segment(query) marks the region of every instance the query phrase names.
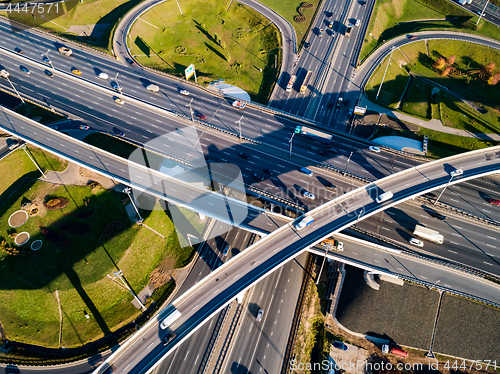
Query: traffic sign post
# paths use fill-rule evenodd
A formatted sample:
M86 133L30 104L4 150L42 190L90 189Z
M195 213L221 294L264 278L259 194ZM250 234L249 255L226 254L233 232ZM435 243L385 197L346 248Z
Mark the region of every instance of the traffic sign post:
M185 70L185 75L187 80L189 80L192 75L194 75L196 84L197 82L197 80L195 68L194 64L190 64Z

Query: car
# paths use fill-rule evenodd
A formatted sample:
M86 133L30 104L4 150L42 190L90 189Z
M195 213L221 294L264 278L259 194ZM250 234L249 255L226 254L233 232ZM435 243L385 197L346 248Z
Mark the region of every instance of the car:
M426 211L430 214L429 215L436 219L441 220L446 220L446 216L443 215L435 211Z
M412 237L409 239L409 243L416 246L421 247L423 247L424 243L420 240Z
M121 98L117 97L113 97L114 100L117 104L122 105L124 104L124 102Z
M176 338L176 334L173 332L169 334L163 338L164 345L166 345L168 344Z
M262 181L266 179L261 175L257 173L253 173L253 177L258 180Z
M136 63L134 61L129 58L125 58L125 59L130 65L134 65Z
M8 143L8 149L11 150L15 149L16 148L20 145L19 141L14 139L13 141L12 139L12 141Z
M423 195L424 196L428 198L436 198L436 195L435 194L431 192L428 192Z
M29 69L24 66L20 66L20 70L24 73L28 75L32 74L31 73Z
M119 129L115 127L113 129L114 134L118 135L119 136L124 137L125 135L125 133Z
M226 256L227 255L230 248L229 244L225 243L223 247L222 254L224 256Z
M307 42L304 43L304 48L306 48L306 49L310 47L311 43Z
M312 200L315 200L315 195L305 190L302 191L302 196L308 198Z
M381 149L379 147L375 146L369 146L369 150L376 153L380 153L381 151Z
M327 151L325 150L320 150L318 153L318 154L323 156L327 156L329 155Z
M91 128L87 125L80 125L79 128L81 130L88 130Z
M332 28L334 23L332 22L334 21L330 21L328 25L329 28Z
M183 89L180 89L179 92L181 95L189 96L190 94L187 90Z
M51 62L49 58L47 57L49 56L43 56L42 59L43 61L50 64Z
M247 105L243 102L238 100L234 101L233 100L232 106L235 108L240 109L244 109L246 106Z
M326 17L327 17L329 18L333 16L333 12L331 11L325 11L325 13Z
M269 175L274 175L274 171L270 169L266 168L265 170L264 168L264 172Z
M330 184L329 182L326 186L326 188L331 191L336 191L337 187L337 186L330 182Z
M384 355L389 353L389 345L385 344L383 345L382 346L382 352Z
M340 341L334 341L333 346L335 347L333 348L339 349L345 351L349 350L348 349L347 345L344 343Z
M339 107L341 107L344 103L344 99L341 97L339 97L337 101L337 102L336 106Z
M323 29L319 29L318 36L321 37L323 36L324 32L324 30Z
M351 117L353 114L353 109L351 109L353 108L349 109L347 116Z
M366 1L362 0L364 1L360 1L359 3L361 6L365 6L366 5Z
M259 322L262 320L263 314L264 313L263 309L259 309L256 319L258 323Z
M46 69L45 68L44 73L49 77L53 77L54 75L55 74L50 71Z
M98 78L105 80L109 79L108 78L108 75L106 73L102 72L101 71L98 75Z
M495 205L500 206L500 200L495 199L491 198L490 199L489 197L488 202L491 204Z
M417 36L413 35L407 35L408 39L412 40L416 40L417 38Z
M202 120L206 120L206 116L199 112L195 111L194 113L195 117Z
M73 74L77 75L81 75L82 74L80 70L76 69L73 69L71 70Z
M302 167L298 170L302 173L308 176L313 176L313 172L310 170L304 167Z
M111 81L111 87L117 91L121 92L122 91L122 87L116 82L115 81Z
M330 34L333 38L335 35L335 31L331 30L330 33Z
M360 26L361 20L359 19L358 18L355 22L355 26Z
M239 157L241 157L245 159L248 159L250 156L248 154L241 152L239 153Z
M23 54L23 50L21 48L17 47L13 50L19 54Z
M332 153L336 153L334 154L338 153L336 149L332 147L330 148L328 148L327 151Z
M114 373L114 369L113 366L109 366L106 370L101 373L104 374L112 374ZM104 365L106 365L105 363ZM107 365L109 365L108 363Z

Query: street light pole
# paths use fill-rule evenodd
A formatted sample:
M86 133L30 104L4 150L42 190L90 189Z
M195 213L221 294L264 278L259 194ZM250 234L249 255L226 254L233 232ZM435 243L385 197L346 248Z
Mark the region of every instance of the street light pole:
M191 104L193 100L193 98L192 97L190 102L189 103L190 110L192 123L193 121L194 123L194 119L193 112Z
M328 249L329 251L332 247L333 246L329 243L324 246L325 250L325 253L321 268L320 269L317 279L316 284L317 285L319 284L320 278L324 265L324 264L326 260Z
M139 218L139 222L142 222L143 220L143 219L140 214L138 209L133 199L130 194L131 188L129 187L125 187L127 188L124 188L123 192L125 192L128 196Z
M46 177L46 176L42 170L36 162L31 156L26 149L26 144L23 144L21 148L23 149L30 159L34 164L43 176L45 179Z
M46 54L47 57L49 61L49 63L51 67L51 68L55 70L55 69L49 57L49 54L50 50L49 48Z
M391 52L389 56L388 62L381 82L376 96L375 101L377 100L383 84L388 68L389 65L392 57L392 54L395 48L393 47L391 47Z
M485 5L480 15L479 16L478 20L477 20L476 24L477 26L482 17L490 1L491 0L488 0Z
M347 169L351 158L353 153L353 152L352 150L347 160L346 169L345 167L344 175L347 171Z
M145 311L147 308L145 306L137 296L135 293L129 286L122 277L123 276L123 272L120 270L121 271L113 272L113 273L115 276L119 278L127 289L128 289L135 299L140 305L142 310Z
M14 86L10 79L9 80L8 75L6 78L15 92L22 102L24 105L25 103L25 102L17 90Z
M243 114L240 119L235 123L238 123L239 125L239 140L241 141L242 136L241 127L241 121L243 118Z
M463 174L463 170L461 169L456 169L450 173L451 176L448 182L436 200L433 205L436 205L438 201L441 197L452 180L455 176L458 176Z
M296 132L292 133L292 135L289 141L290 145L289 150L289 157L293 156L292 155L292 143L295 133Z

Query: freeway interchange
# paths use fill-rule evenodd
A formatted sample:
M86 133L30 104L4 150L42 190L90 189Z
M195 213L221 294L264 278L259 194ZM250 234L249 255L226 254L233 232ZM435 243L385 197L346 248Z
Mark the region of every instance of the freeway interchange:
M213 318L239 294L278 269L289 269L282 266L323 239L354 224L363 229L390 238L408 246L409 233L418 222L437 228L446 237L445 246L426 242L425 255L468 266L494 276L500 276L499 252L496 243L497 226L485 226L451 213L445 221L437 221L430 213L436 208L410 198L436 189L438 194L453 170L462 169L465 175L455 179L440 199L442 203L493 221L500 221L500 213L488 203L490 198L500 199L496 177L487 177L499 170L496 148L475 152L428 164L387 151L376 153L369 151L368 143L337 133L333 136L335 151L325 154L325 146L292 135L298 123L293 117L262 109L259 105L247 105L244 112L234 109L228 100L196 86L134 66L85 49L71 46L75 54L69 58L58 53L59 40L28 29L12 33L8 22L0 19L0 33L11 37L0 39L1 65L11 72L11 81L20 93L62 113L91 122L93 130L112 134L116 128L137 144L151 145L159 137L190 127L196 128L203 155L194 157L180 144L156 144L155 149L163 154L193 163L225 177L217 170L230 163L239 167L243 180L238 189L252 188L309 211L308 216L314 216L314 224L300 231L296 230L287 218L248 206L248 215L239 222L215 209L208 207L197 191L196 199L187 192L180 196L165 190L164 184L151 185L138 183L138 177L146 180L151 173L142 167L105 153L4 110L0 121L2 128L30 143L34 144L131 186L177 204L183 204L226 223L267 236L210 273L200 271L201 277L173 303L183 316L172 326L178 338L166 349L161 342L162 332L157 330L162 313L112 355L109 361L118 372L143 373L158 365L161 358L183 343L186 358L189 352L186 340L206 322ZM354 101L360 87L351 79L362 36L367 26L366 21L346 38L339 35L309 36L311 45L303 51L288 73L283 71L269 106L343 132L347 125L345 106L338 110L332 105L342 96ZM341 25L351 19L366 20L375 2L362 6L356 2L343 4L330 2L323 4L324 12L314 21L313 30L327 27L325 22L330 18ZM314 88L303 95L295 89L289 96L284 90L290 74L305 74L305 66L319 73L311 81ZM372 270L403 275L395 266L380 269L368 248L362 260L347 248L343 255L334 257ZM473 288L474 296L494 304L500 301L493 286L483 288L477 282L469 289L461 283L463 279L453 274L449 276L466 295ZM386 191L394 192L394 200L380 205L374 202L375 197ZM145 87L152 83L160 85L160 93L150 93ZM311 179L298 170L305 166L312 170L315 176ZM191 110L205 115L207 120L195 122ZM113 90L112 82L118 82L124 88L122 93ZM315 200L304 198L303 190L314 193ZM208 194L219 202L225 199L219 193ZM137 345L149 348L130 355ZM69 123L61 128L71 134L73 124ZM28 67L32 74L22 74L20 66ZM80 69L82 76L72 76L72 69ZM99 72L105 72L111 79L99 79ZM10 91L10 85L2 79L1 87ZM50 65L42 60L49 49ZM183 88L191 93L188 97L178 94ZM115 104L114 97L122 98L124 105ZM336 192L326 189L331 183L337 186ZM15 48L22 48L23 56L14 53ZM55 74L51 78L43 71L48 69ZM357 74L356 82L368 76ZM181 182L177 191L186 187ZM236 200L238 207L246 205Z

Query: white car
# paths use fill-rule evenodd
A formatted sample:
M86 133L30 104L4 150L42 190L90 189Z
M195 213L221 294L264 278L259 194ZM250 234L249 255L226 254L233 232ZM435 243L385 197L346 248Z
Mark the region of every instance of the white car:
M190 94L188 91L183 89L184 90L180 90L179 93L186 96L189 96Z
M355 26L360 26L361 21L359 20L361 19L357 19L355 23Z
M315 195L309 192L304 190L303 192L302 190L302 196L303 196L312 200L315 200Z
M411 244L412 244L419 247L423 247L424 243L422 241L415 238L411 237L409 241L410 243Z
M379 147L375 146L369 146L369 150L376 153L380 153L381 151L381 149Z
M108 75L106 73L102 72L100 74L99 72L98 78L105 80L109 79L108 78Z
M263 314L264 313L263 309L259 309L256 319L258 323L259 322L262 320Z

